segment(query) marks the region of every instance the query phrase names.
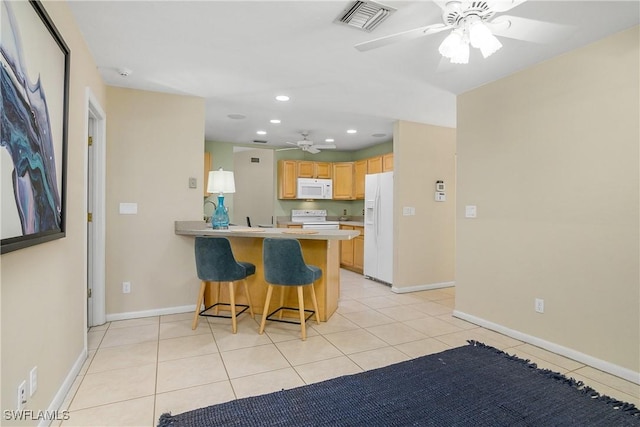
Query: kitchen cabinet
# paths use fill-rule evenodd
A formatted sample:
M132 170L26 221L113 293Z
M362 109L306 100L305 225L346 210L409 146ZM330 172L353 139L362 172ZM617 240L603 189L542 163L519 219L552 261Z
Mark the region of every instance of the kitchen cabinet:
M353 265L354 271L358 272L362 274L364 265L364 227L359 227L355 226L354 230L360 231L360 235L353 239L354 251L353 260L354 258Z
M354 162L339 162L337 163L333 163L333 200L354 200Z
M298 170L297 174L298 178L309 178L326 179L330 179L332 175L332 167L330 162L298 161Z
M393 161L394 159L394 154L392 153L388 153L382 156L383 160L383 172L393 171L394 167Z
M340 263L341 267L350 269L353 267L354 259L354 240L344 240L340 242ZM342 225L340 227L341 230L353 230L354 227L350 226Z
M210 196L208 195L211 194L207 192L208 180L209 171L211 171L212 165L212 157L210 152L204 152L204 172L203 187L204 197Z
M344 268L361 274L363 273L364 257L364 227L356 226L341 225L340 230L356 230L360 232L360 235L351 240L343 240L340 242L341 246L340 251L340 265Z
M383 170L383 161L382 156L378 156L371 158L367 159L367 173L370 174L381 173Z
M278 191L278 199L296 199L297 183L297 161L293 160L280 160L278 163L277 173Z
M356 200L363 200L365 195L365 176L367 172L367 160L365 159L354 162L354 196Z

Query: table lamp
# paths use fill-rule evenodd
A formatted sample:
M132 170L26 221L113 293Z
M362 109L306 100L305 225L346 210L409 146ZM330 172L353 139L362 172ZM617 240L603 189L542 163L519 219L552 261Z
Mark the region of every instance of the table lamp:
M221 167L219 170L211 171L209 172L207 190L208 193L218 193L218 205L211 219L212 229L228 229L229 223L229 218L227 210L224 205L224 193L235 193L235 188L234 175L232 171L224 171Z

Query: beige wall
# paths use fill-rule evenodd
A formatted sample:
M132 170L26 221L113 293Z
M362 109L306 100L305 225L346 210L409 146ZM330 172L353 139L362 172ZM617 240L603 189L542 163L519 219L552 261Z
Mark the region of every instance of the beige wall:
M234 152L234 174L236 189L234 196L233 215L232 220L239 225L246 225L246 217L249 216L254 227L260 224L271 224L274 213L274 202L275 196L273 181L275 173L274 149L252 149ZM257 158L260 162L251 162L252 158Z
M44 1L44 6L71 51L67 185L67 213L65 238L1 255L1 402L2 409L16 409L16 390L19 383L28 378L29 369L38 366L38 388L35 395L29 399L26 409L45 410L49 408L66 377L83 352L85 330L86 272L84 265L86 257L86 200L85 169L87 152L85 91L89 86L102 108L106 105L105 88L66 2ZM2 425L11 425L6 420Z
M403 121L398 121L394 127L394 243L395 247L393 289L398 292L405 292L449 285L453 285L455 264L455 202L456 198L455 167L456 133L454 129ZM435 182L442 179L446 186L446 202L435 202ZM403 207L415 207L415 216L403 216Z
M109 87L107 91L108 108L107 135L107 190L106 199L107 221L106 262L106 306L107 320L126 313L144 314L146 310L168 309L194 304L198 285L193 254L193 239L174 235L174 221L199 219L202 215L203 187L202 177L204 149L204 100L199 98ZM137 203L138 215L119 215L119 203ZM122 284L125 280L131 282L131 294L122 294ZM198 177L198 188L194 189L188 187L189 177Z
M458 172L456 310L634 372L640 372L639 199L639 36L637 27L459 96L458 101ZM464 219L465 205L477 205L478 218ZM545 314L534 313L534 298L544 298Z

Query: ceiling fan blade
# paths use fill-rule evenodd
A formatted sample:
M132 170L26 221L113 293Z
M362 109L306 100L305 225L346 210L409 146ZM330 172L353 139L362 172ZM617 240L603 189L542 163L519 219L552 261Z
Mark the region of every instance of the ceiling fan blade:
M286 141L285 142L286 144L295 145L297 145L297 143Z
M360 51L366 51L388 45L397 42L409 40L436 33L452 28L451 26L443 24L434 24L426 26L382 37L365 42L359 43L355 45L355 48Z
M494 19L487 24L494 35L536 43L546 44L565 37L571 32L572 28L569 26L514 16L503 15Z
M336 145L334 144L316 144L318 145L313 145L314 148L321 149L335 149L336 147Z
M493 0L488 2L490 6L493 11L498 13L505 12L514 8L525 2L527 0Z
M320 152L320 150L314 147L310 147L306 149L306 151L312 154L316 154Z
M293 148L280 148L275 150L275 151L279 151L296 150L300 148L295 148L291 147Z

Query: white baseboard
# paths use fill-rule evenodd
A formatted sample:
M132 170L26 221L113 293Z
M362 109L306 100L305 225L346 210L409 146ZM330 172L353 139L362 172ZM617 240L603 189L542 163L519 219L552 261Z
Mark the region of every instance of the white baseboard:
M453 310L453 316L497 332L555 353L577 361L624 379L640 385L640 373L594 357L543 339L517 331L481 318L457 310Z
M163 315L178 314L187 312L191 312L195 311L195 304L191 305L179 306L156 309L132 312L114 313L106 315L106 321L109 322L113 321L133 319L138 318L158 316Z
M52 414L62 409L68 409L66 408L60 408L64 402L65 398L69 392L81 370L83 365L87 358L87 349L84 348L76 360L71 369L65 378L61 386L58 390L48 408L47 413ZM42 419L38 425L40 427L45 427L50 426L53 420Z
M455 282L454 281L450 282L445 282L430 284L426 284L407 287L403 287L399 288L394 286L391 287L391 290L395 293L407 293L419 291L431 290L443 288L451 287L455 286Z

